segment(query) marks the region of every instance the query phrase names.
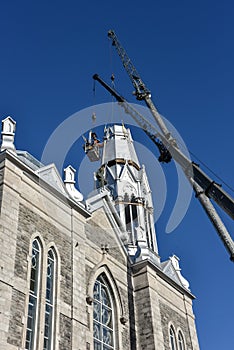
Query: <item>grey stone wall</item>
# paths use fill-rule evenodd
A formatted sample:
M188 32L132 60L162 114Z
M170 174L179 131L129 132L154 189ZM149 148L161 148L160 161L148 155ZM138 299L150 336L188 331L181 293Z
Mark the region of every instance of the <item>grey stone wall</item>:
M19 214L19 219L17 237L17 241L15 265L15 275L25 280L27 279L27 257L30 252L30 242L31 236L37 232L42 236L46 244L53 242L55 243L60 255L61 263L61 274L60 297L65 303L71 304L72 279L71 272L71 240L68 238L54 226L20 203Z
M38 231L46 244L53 242L55 243L60 255L61 263L60 272L61 270L61 276L59 276L60 286L60 300L71 306L72 290L72 273L71 266L72 262L71 257L71 245L70 238L66 236L50 223L45 220L25 206L21 204L19 210L19 217L17 234L16 255L14 272L15 276L27 282L28 263L27 258L31 248L30 245L31 235ZM25 311L26 296L18 290L13 289L11 301L11 307L9 327L9 332L7 342L10 344L20 347L22 344L23 327L25 327L22 322ZM61 315L62 323L61 325L65 340L60 344L66 344L61 349L69 349L66 342L71 331L71 322L69 322L65 316Z
M70 318L62 314L60 314L60 337L59 346L59 350L68 350L72 349L72 333L71 335L72 327L72 322Z
M89 279L91 275L92 269L89 265L86 264L85 266L85 270L86 280L85 278L86 284L86 295L88 295L88 287Z
M138 348L142 350L154 350L155 348L153 333L153 323L151 309L152 308L151 304L151 300L149 292L149 288L146 287L146 288L139 290L135 293L135 303L137 306L136 312L137 322L137 328L138 332L137 336L138 342Z
M119 242L114 237L115 233L110 229L103 229L96 224L93 220L89 220L89 221L90 222L85 225L85 231L87 239L94 243L95 244L100 248L102 243L103 244L108 244L109 248L109 250L108 254L120 262L124 264L126 263L122 252L119 247Z
M165 350L171 350L169 343L169 323L171 322L176 330L181 329L185 338L186 348L186 350L192 350L192 348L188 324L186 317L184 317L173 309L171 308L167 305L162 302L160 302L160 309L162 324L163 336L164 338Z
M23 328L22 327L22 322L24 313L25 295L22 293L14 289L12 289L12 293L11 312L11 316L9 326L7 343L20 347L21 345Z
M136 348L136 344L135 323L135 313L133 302L133 294L132 289L130 286L127 293L122 287L119 288L122 299L123 304L124 314L127 319L127 323L125 325L123 329L122 336L122 348L127 350L132 349L130 350L135 350Z

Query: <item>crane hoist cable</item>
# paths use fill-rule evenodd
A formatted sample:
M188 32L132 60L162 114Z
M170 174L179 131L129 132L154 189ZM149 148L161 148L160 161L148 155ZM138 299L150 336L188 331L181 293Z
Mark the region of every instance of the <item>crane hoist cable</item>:
M93 85L92 91L93 93L93 110L91 118L92 118L92 124L95 124L96 122L96 115L95 111L96 99L96 83L94 80Z

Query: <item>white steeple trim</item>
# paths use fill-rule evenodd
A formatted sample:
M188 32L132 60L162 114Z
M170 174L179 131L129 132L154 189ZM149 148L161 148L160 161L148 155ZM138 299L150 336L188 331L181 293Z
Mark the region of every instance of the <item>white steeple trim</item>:
M15 130L16 126L16 122L9 116L3 120L2 119L2 124L1 141L2 139L1 147L0 151L7 150L16 153L16 149L14 144Z
M172 255L174 256L170 257L171 262L177 274L179 279L184 287L189 290L190 290L189 287L189 282L182 276L180 271L181 271L179 264L179 260L180 260L176 255Z
M127 179L128 181L135 182L138 180L131 168L133 168L127 163L126 162L119 176L120 181L121 180L125 180Z
M65 187L68 193L71 197L73 199L77 202L79 202L83 200L83 196L75 187L75 175L76 171L70 164L68 167L64 169L65 177L64 181Z
M144 167L142 169L137 156L130 130L121 125L114 125L104 129L104 143L101 164L101 168L106 169L103 173L106 188L110 191L113 206L114 205L128 237L126 245L129 256L133 259L141 260L148 259L158 263L160 262L157 245L154 223L152 196L146 173ZM97 189L103 188L99 183Z
M112 127L108 127L105 132L105 139L103 152L102 157L102 165L107 163L115 159L123 159L127 161L130 160L137 166L140 166L139 163L138 157L137 157L130 131L121 125L113 125Z

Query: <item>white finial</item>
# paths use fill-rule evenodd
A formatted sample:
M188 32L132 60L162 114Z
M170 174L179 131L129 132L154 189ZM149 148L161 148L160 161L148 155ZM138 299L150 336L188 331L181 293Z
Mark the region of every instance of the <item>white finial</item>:
M75 175L76 171L70 164L68 167L64 169L65 176L64 183L71 183L75 184Z
M16 126L16 122L9 116L3 120L2 119L2 124L1 141L2 139L1 147L0 151L6 150L6 149L15 153L16 153L16 149L14 143L15 132Z
M83 196L75 187L75 175L76 171L70 164L68 167L64 169L65 177L64 182L66 189L71 197L73 199L77 202L79 202L83 200Z
M170 257L170 259L176 271L180 271L181 270L179 265L179 261L180 261L179 257L176 256L176 255L172 255L174 256Z

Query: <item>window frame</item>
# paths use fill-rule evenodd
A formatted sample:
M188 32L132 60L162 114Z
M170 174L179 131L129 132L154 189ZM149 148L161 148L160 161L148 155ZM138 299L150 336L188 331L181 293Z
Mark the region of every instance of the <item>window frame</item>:
M40 322L40 303L41 299L40 295L42 278L42 265L43 251L41 242L38 238L34 238L30 246L30 256L31 258L29 268L30 273L29 274L29 289L28 294L27 311L27 315L25 340L24 345L25 349L29 350L33 350L36 349L38 336L37 338L39 324ZM33 256L33 249L35 249L33 246L34 242L36 242L38 246L38 257L39 255L38 262L37 283L37 288L35 298L34 296L31 292L32 270L33 272L32 266L33 266L32 262ZM28 329L29 319L30 301L30 297L34 297L36 301L36 305L35 314L36 315L34 323L34 327L31 331L32 335L33 333L33 338L32 343L27 340L27 336L29 328ZM26 347L27 342L29 342L29 347Z
M101 350L106 349L115 350L117 345L116 328L116 308L114 295L113 290L105 273L100 273L96 278L93 285L93 309L92 307L93 315L93 323L92 321L93 327L92 337L93 339L93 349L95 349L95 341L100 344L100 348ZM103 323L102 320L100 322L96 320L95 321L94 312L94 307L95 303L101 305L100 308L100 319L102 319L102 311L103 305L104 305L104 310L105 308L110 311L111 311L112 327L112 328ZM104 338L100 339L94 337L94 327L95 323L100 325L101 330L104 327L108 329L112 332L112 341L113 345L110 345L104 342L103 339ZM103 285L107 293L109 299L110 305L110 306L105 305L101 300L95 299L94 294L94 292L95 284L98 283L100 290L99 288L100 293Z
M170 349L173 350L177 350L177 339L175 329L173 325L171 324L169 327L169 341Z
M30 241L30 245L28 259L28 272L27 276L28 286L27 300L25 304L25 318L24 335L22 338L22 348L28 350L36 350L40 348L44 350L54 350L57 345L58 341L56 335L58 335L58 322L55 315L58 315L59 309L57 302L58 299L59 285L58 286L59 281L58 277L60 274L60 261L56 246L52 243L46 246L45 245L42 238L38 235L34 235ZM36 317L37 317L33 343L27 347L27 333L29 310L31 277L32 259L33 245L35 241L39 243L40 249L40 267L38 275L39 280L38 291L37 307L36 312ZM46 310L47 302L46 298L47 288L47 279L48 257L51 253L53 257L53 279L52 286L53 292L51 325L50 338L50 345L45 347L44 348L45 328Z
M139 225L138 218L138 209L136 204L129 202L131 203L126 203L124 204L124 208L125 222L126 230L129 234L131 239L131 243L134 245L136 244L135 229Z
M181 330L179 329L177 333L178 349L179 350L186 350L185 339L185 338ZM182 343L182 348L181 346Z
M45 306L43 312L44 323L43 340L43 350L52 350L54 347L54 341L55 319L55 313L57 290L56 291L57 270L57 257L55 252L54 247L49 247L48 252L47 250L46 268L45 289L44 287L45 297ZM47 292L48 272L48 260L50 259L52 260L49 256L50 252L53 256L53 271L52 290L52 303L51 303L47 301ZM51 324L49 325L51 329L49 330L50 336L49 343L49 347L47 348L44 347L45 335L46 319L46 315L47 311L46 310L47 306L49 306L52 308L51 319Z

